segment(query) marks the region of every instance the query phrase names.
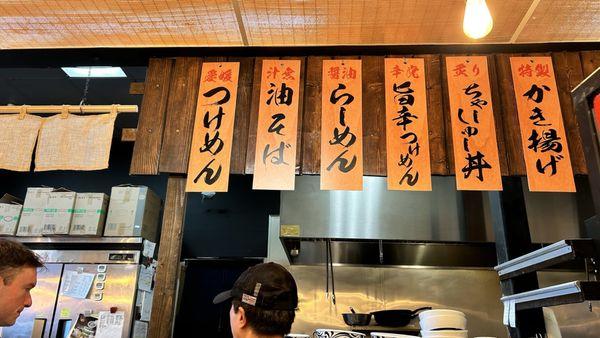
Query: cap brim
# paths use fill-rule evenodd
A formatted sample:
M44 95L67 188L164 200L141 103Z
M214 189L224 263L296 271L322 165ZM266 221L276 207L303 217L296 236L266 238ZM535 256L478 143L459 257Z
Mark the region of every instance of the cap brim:
M215 296L213 300L213 304L220 304L232 298L231 290L227 290L227 291L222 292Z

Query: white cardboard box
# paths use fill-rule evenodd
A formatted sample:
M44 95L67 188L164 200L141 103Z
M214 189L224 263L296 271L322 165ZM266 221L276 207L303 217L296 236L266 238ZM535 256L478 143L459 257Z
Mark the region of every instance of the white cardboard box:
M69 235L76 235L102 236L104 228L104 224L109 200L107 195L103 193L78 193L76 199Z
M6 193L0 200L0 235L4 235L13 236L16 234L18 223L20 216L22 208L22 200L16 198Z
M48 201L49 195L53 188L49 187L29 187L27 191L17 231L17 236L38 236L42 235L42 221L44 210Z
M105 236L128 237L142 237L151 241L155 242L159 215L161 207L161 201L156 194L147 187L143 186L117 186L112 188L109 207L104 234Z
M74 209L76 197L76 192L70 191L53 191L49 193L48 202L44 209L42 235L67 235L69 232Z

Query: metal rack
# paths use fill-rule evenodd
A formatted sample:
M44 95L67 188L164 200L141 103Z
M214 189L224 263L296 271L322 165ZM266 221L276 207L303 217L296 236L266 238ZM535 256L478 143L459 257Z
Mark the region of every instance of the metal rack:
M557 285L515 293L503 296L501 300L504 304L505 310L504 323L512 327L517 327L516 311L539 309L543 307L577 303L595 300L600 300L600 282L598 278L597 254L592 239L573 239L561 241L507 261L495 267L501 280L505 282L518 277L553 266L560 263L577 259L585 259L585 269L588 277L588 281L574 281ZM591 281L589 276L590 268L595 276L595 281Z
M557 264L581 258L595 258L594 244L592 239L568 239L547 246L511 260L496 266L495 268L501 280L505 280L553 266Z

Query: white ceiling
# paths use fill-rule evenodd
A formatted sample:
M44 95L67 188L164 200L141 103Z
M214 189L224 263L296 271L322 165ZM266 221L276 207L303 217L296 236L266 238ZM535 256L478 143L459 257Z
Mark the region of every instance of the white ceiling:
M263 46L350 45L394 45L490 43L596 42L600 41L600 0L487 0L494 19L494 28L489 36L479 41L470 40L461 32L465 0L138 0L103 0L85 1L63 0L1 0L0 5L0 49L121 47Z

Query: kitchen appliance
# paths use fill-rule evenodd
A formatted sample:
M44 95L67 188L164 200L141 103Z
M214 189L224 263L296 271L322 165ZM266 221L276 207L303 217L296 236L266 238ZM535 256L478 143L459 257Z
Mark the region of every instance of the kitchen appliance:
M121 338L129 338L135 315L135 305L143 246L142 238L75 238L57 237L49 238L18 238L41 257L47 266L39 269L37 286L32 290L33 306L24 310L14 326L3 328L2 338L62 338L67 336L70 329L76 322L80 314L93 315L103 311L115 310L124 312L124 320Z

